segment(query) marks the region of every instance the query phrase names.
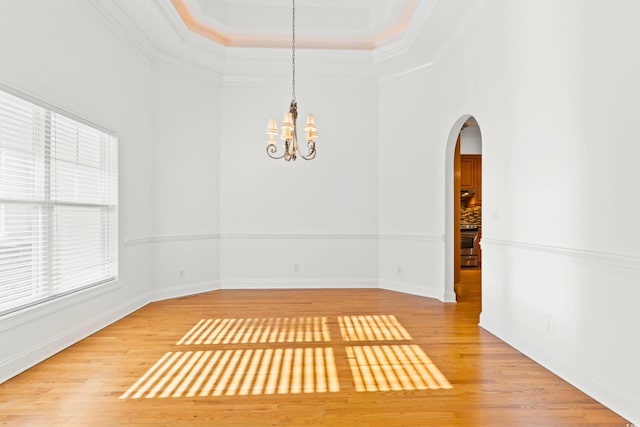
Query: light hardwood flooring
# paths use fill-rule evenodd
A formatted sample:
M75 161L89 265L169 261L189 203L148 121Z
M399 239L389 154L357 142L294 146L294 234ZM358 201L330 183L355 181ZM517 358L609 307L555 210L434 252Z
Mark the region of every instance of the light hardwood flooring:
M218 291L153 303L67 349L0 386L0 424L15 426L307 426L625 426L628 422L477 326L480 309L480 270L463 270L458 304L445 304L435 300L382 290L276 290Z

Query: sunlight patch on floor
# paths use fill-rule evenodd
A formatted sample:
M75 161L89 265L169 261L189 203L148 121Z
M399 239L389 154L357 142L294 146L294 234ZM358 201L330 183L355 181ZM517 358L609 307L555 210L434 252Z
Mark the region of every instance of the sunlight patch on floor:
M250 349L203 351L168 352L131 387L119 398L124 399L208 396L315 393L335 392L340 391L334 356L332 348L287 348L285 349Z
M447 379L419 346L393 344L399 341L408 342L413 338L393 315L350 315L336 317L342 340L331 341L328 317L219 319L201 319L175 344L181 351L167 352L119 398L122 399L198 397L215 396L261 395L339 392L340 386L334 352L344 355L351 371L356 392L444 389L453 388ZM323 343L321 347L309 347L310 342ZM214 349L220 345L236 347L229 349ZM358 342L364 345L344 345L343 342ZM365 342L377 342L379 345L366 345Z
M415 345L385 345L381 346L363 346L345 347L354 380L356 391L362 392L367 391L387 391L441 389L452 389L451 385L445 377L421 348Z
M409 334L396 318L394 315L368 315L364 316L339 316L338 319L342 336L344 341L363 341L402 340L411 340L412 338Z
M259 318L237 319L202 319L186 334L178 341L176 345L243 344L301 342L326 342L330 341L326 317L307 317L303 318Z

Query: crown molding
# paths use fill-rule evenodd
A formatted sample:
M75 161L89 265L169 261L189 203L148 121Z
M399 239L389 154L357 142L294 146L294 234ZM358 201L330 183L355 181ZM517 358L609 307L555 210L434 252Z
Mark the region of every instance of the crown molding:
M255 88L259 87L263 88L268 87L280 87L291 83L290 78L284 76L246 75L223 75L222 82L223 87L246 87Z
M357 77L353 76L345 76L321 75L307 76L303 81L296 81L296 88L314 88L321 84L327 85L335 89L340 88L350 89L361 88L365 89L377 86L377 80L373 75L372 77L364 76ZM223 87L234 88L264 88L273 87L278 88L291 86L291 76L277 75L257 75L235 74L230 74L222 76L222 83Z
M408 69L397 72L386 74L379 77L379 82L382 83L393 80L403 79L407 79L426 74L435 70L436 66L434 62L429 62Z
M153 4L173 32L176 44L172 49L189 46L203 54L221 61L240 59L271 59L275 56L279 56L278 50L288 54L289 48L237 47L227 47L211 41L204 36L191 31L184 22L172 4L171 0L157 0ZM307 49L299 47L300 54L304 56L306 51L313 51L313 58L319 55L324 59L331 59L338 56L337 62L353 61L355 56L358 64L367 66L390 59L407 51L416 38L434 6L440 0L419 0L416 10L406 30L393 41L385 43L381 46L366 50L340 49ZM120 6L116 2L108 0L88 0L87 4L91 5L93 10L98 12L115 32L126 40L149 61L153 59L160 50L169 53L167 46L161 47L156 47ZM216 71L220 71L223 67L211 67ZM177 53L173 56L182 56Z
M108 29L128 46L132 52L137 55L147 63L151 62L159 50L147 37L144 33L118 5L116 2L104 0L88 0L79 2L102 23Z
M439 0L420 0L412 19L408 26L408 28L399 38L394 41L378 47L372 51L372 55L374 64L378 64L384 62L401 55L407 52L414 43L423 27L429 19L433 10L437 4Z
M201 78L206 75L205 69L221 75L239 75L245 72L257 74L265 69L280 73L284 57L289 55L289 49L274 48L225 47L191 31L182 20L170 0L158 0L147 6L157 12L157 19L164 20L171 33L161 45L156 46L146 34L127 13L126 5L115 0L88 0L81 3L134 52L147 63L161 63ZM412 76L429 71L448 59L474 32L488 15L487 8L497 0L479 0L470 6L469 11L453 30L453 34L445 39L441 48L437 50L431 60L408 70L399 68L400 64L393 65L395 72L386 67L375 66L409 53L422 31L433 17L434 10L441 0L419 0L418 6L406 30L395 40L370 50L299 49L298 55L315 75L346 74L356 77L364 75L376 76L380 82ZM238 85L241 79L233 76L226 79L226 86Z
M470 11L460 23L452 34L444 39L441 46L432 57L430 61L407 70L401 69L395 72L389 72L380 75L380 81L383 82L399 78L412 77L416 75L434 70L449 59L473 34L476 30L486 19L488 15L488 11L497 0L477 0L470 5ZM373 60L375 64L380 64L408 53L422 28L427 25L432 12L439 0L433 0L428 6L424 13L420 14L420 20L405 37L395 45L390 45L383 49L374 52Z
M373 64L371 51L355 50L349 50L313 49L296 47L296 59L313 66L324 64L330 61L338 62L341 66L348 65L357 65L370 67ZM270 61L281 64L283 61L289 65L291 61L291 46L284 48L276 48L270 47L266 48L254 47L230 47L225 49L225 59L231 61L236 60L240 61L245 60Z
M256 73L271 69L280 72L283 64L289 64L291 56L291 48L233 47L223 46L189 30L169 0L160 0L154 4L172 32L176 40L175 44L171 49L177 53L170 53L167 48L161 51L178 59L183 59L188 62L197 63L216 72L224 74L234 74L234 70L249 70ZM331 69L337 69L326 64L340 64L342 72L347 66L356 68L360 71L371 66L372 62L370 51L331 50L323 49L307 49L299 47L296 51L296 57L313 69L320 67ZM184 48L190 49L186 54L180 50Z
M162 66L208 83L221 84L223 80L223 74L213 68L206 67L199 64L197 64L162 51L160 51L152 61L152 66Z
M170 0L159 0L154 3L155 5L161 13L161 14L169 25L174 31L175 35L179 38L181 42L185 42L189 41L189 36L191 33L190 31L180 17L180 16L173 6Z
M173 6L170 0L159 0L154 3L157 8L177 37L182 45L191 45L195 47L209 55L213 55L222 59L226 58L227 54L227 48L217 43L213 43L202 36L191 31L182 20L179 14Z
M473 34L488 16L487 12L497 0L475 0L469 8L473 11L465 16L467 17L457 26L457 30L449 37L445 39L443 44L437 51L434 56L434 63L439 64L446 62Z
M296 44L301 48L340 50L363 50L370 51L393 42L408 32L422 4L434 0L410 0L378 2L374 3L366 0L357 0L359 5L352 0L347 4L342 1L307 0L301 7L307 9L309 14L317 15L320 23L328 24L332 19L322 14L325 10L332 9L334 13L346 14L346 10L359 13L370 20L369 25L348 24L344 22L331 26L333 31L329 36L322 34L327 28L310 29L297 35ZM181 28L226 47L285 48L290 47L290 36L284 27L273 28L267 25L269 16L263 16L262 25L254 26L253 31L248 32L242 25L229 23L226 17L233 9L208 13L205 6L198 0L170 0L172 6L182 23ZM244 6L251 6L255 14L266 15L275 5L267 0L256 3L245 4ZM284 6L290 9L290 0L277 0L277 7ZM382 22L375 23L371 22L371 17L383 17Z

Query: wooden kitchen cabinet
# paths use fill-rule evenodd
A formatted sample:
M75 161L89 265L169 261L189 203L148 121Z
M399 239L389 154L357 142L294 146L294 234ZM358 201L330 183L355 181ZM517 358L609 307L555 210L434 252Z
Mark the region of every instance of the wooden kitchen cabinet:
M471 200L471 204L476 205L480 205L482 200L482 155L470 154L464 155L463 153L460 160L460 186L461 190L475 190L476 194L474 198Z
M460 164L460 186L462 190L474 189L475 177L474 164L475 162L473 158L469 158L465 155L461 155Z

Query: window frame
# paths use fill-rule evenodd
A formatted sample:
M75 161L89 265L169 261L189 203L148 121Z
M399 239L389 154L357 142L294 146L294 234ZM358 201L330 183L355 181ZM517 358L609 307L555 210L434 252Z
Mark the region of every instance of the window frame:
M71 295L108 284L118 282L120 270L120 240L119 225L120 205L119 182L119 139L116 132L62 108L56 106L6 84L0 81L0 91L4 92L45 110L46 122L45 127L50 125L50 118L54 115L58 115L99 132L109 138L108 156L113 156L107 168L111 171L106 174L110 182L109 188L113 193L112 203L100 203L68 202L56 200L52 197L50 188L47 189L45 199L39 203L35 201L13 201L9 198L0 198L0 210L5 214L5 204L13 203L27 205L31 204L39 206L48 211L47 220L50 224L54 221L56 207L83 207L92 206L101 210L99 216L103 216L105 211L110 215L108 239L100 242L100 249L103 253L106 249L111 251L111 255L103 266L111 265L108 277L66 290L43 293L39 293L30 301L5 306L0 309L0 318L25 310L37 307L54 300L59 300ZM49 164L55 159L50 149L54 144L54 137L50 134L44 136L45 151L49 150L48 154L43 155L43 164L49 163L47 171L47 165L37 172L43 174L47 187L53 186L52 179L54 173ZM47 273L45 286L52 287L54 280L54 270L50 269ZM54 236L51 226L48 226L46 232L49 247L53 246ZM40 259L43 255L49 258L53 258L53 252L48 251L39 253L37 262L44 262ZM7 224L0 224L0 230L6 232ZM40 285L32 282L32 288ZM100 228L105 227L101 219ZM75 166L82 165L76 161ZM0 239L4 237L0 233ZM100 156L101 161L105 160Z

